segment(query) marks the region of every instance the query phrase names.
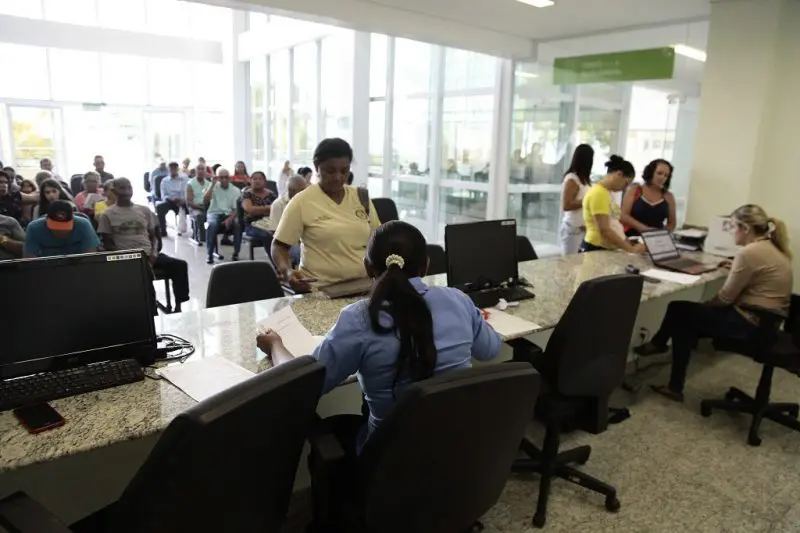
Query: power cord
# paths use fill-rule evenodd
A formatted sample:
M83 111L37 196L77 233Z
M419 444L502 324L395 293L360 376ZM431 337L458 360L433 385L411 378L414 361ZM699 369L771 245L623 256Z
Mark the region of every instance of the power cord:
M145 368L145 376L151 379L159 380L162 378L154 371L164 363L178 362L182 363L195 352L194 346L188 341L178 336L170 334L157 335L157 344L165 344L156 349L156 359L154 364Z

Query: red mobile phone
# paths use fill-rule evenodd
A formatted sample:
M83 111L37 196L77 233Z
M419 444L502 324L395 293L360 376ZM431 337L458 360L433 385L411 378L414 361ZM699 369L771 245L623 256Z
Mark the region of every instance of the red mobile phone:
M53 408L48 403L41 403L15 409L12 413L30 433L35 434L64 425L65 421L63 417Z

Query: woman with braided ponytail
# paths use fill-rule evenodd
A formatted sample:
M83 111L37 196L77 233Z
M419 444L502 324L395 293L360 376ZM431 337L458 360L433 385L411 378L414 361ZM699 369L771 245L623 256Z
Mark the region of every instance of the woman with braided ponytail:
M323 394L335 388L350 375L357 374L369 411L368 419L346 415L327 420L345 450L353 454L360 449L373 430L381 423L408 384L431 377L443 371L470 367L472 358L489 361L499 354L501 338L485 321L481 313L464 293L456 289L444 287L429 287L420 279L426 274L428 263L426 241L418 228L401 221L392 221L380 226L370 238L364 263L367 273L375 282L370 297L344 308L337 321L313 355L327 369ZM275 332L267 332L257 338L258 345L277 364L292 358Z
M653 386L655 391L675 401L683 401L683 389L692 348L698 338L722 338L747 341L754 337L758 324L758 318L746 308L757 307L784 315L788 314L793 283L788 235L785 224L776 218L770 217L758 205L748 204L738 208L731 214L734 240L741 247L732 261L723 261L719 267L731 269L723 288L711 301L702 303L681 301L670 302L660 329L650 342L634 350L641 355L648 356L668 351L667 343L671 338L673 358L670 382L665 386Z

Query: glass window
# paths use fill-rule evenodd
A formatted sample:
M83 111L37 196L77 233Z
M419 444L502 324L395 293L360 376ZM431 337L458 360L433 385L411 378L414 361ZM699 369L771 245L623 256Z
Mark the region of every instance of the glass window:
M317 143L317 68L317 45L315 41L295 47L293 54L293 94L295 99L293 103L294 115L294 166L309 166Z
M0 0L0 14L39 19L43 18L42 9L42 3L38 0Z
M190 62L189 67L191 71L191 79L190 87L193 92L194 106L207 109L223 109L225 100L227 87L220 81L224 79L224 66L220 63L194 62Z
M98 10L98 17L100 26L109 28L136 31L140 31L146 24L145 4L143 0L97 0Z
M271 133L270 131L271 153L270 175L274 177L278 175L289 155L288 125L290 100L289 57L289 50L283 50L270 55L269 66L270 99L269 106Z
M394 177L391 186L391 196L395 201L399 210L405 211L408 216L423 219L427 219L428 186L430 171L429 165L430 143L430 126L431 122L429 109L430 99L426 98L399 98L395 100L393 119L393 150L392 173Z
M231 40L232 30L232 10L227 8L202 4L194 2L190 2L189 10L190 30L189 37L219 41Z
M195 126L194 131L194 149L193 153L198 157L203 156L207 162L226 160L228 154L225 147L229 145L231 136L229 133L230 127L226 122L225 114L220 112L194 112L194 119Z
M445 53L445 91L485 88L493 90L495 83L497 62L496 57L463 50L448 48Z
M370 157L369 168L369 176L379 177L383 177L384 153L385 125L385 113L386 103L383 101L372 101L369 106L369 153Z
M633 86L631 96L628 131L625 150L625 158L632 162L638 173L651 161L658 158L671 159L673 155L675 132L677 124L677 101L670 101L670 93L638 86ZM656 148L654 142L659 142L662 147Z
M388 37L384 35L371 33L370 64L370 97L374 98L379 97L385 97L386 93L386 87L388 51Z
M49 54L50 74L52 78L52 99L59 100L98 103L103 101L101 93L100 64L99 53L83 51L51 48Z
M394 82L396 95L408 95L418 93L426 93L430 92L431 74L431 66L433 45L405 39L395 39L395 65Z
M149 99L150 105L171 106L184 106L188 104L186 97L190 98L189 90L186 86L186 81L190 79L190 71L188 62L172 59L151 58L148 65Z
M492 122L494 97L490 95L484 96L456 97L446 97L443 104L442 179L452 179L484 183L488 182L488 172L492 146Z
M249 30L253 30L257 31L266 30L268 26L269 22L269 15L264 13L254 12L250 11L252 12L248 12L248 18Z
M148 104L148 76L147 59L143 57L114 54L100 54L102 84L102 102L109 103L144 105Z
M97 4L96 0L43 0L44 11L44 15L47 20L68 23L84 25L97 25ZM38 2L29 0L17 1L21 4L34 4Z
M147 155L153 162L162 159L168 161L181 161L186 155L184 151L186 147L184 140L185 132L185 117L183 113L175 112L145 112L144 117Z
M581 105L578 114L578 143L585 143L591 145L595 151L593 170L593 175L599 176L605 173L604 165L610 155L618 150L618 141L621 111L597 108Z
M60 111L55 109L19 106L11 106L9 109L13 135L13 151L14 165L17 173L30 177L39 171L39 160L47 156L57 162L56 143L56 115Z
M0 72L4 72L6 80L0 84L0 97L31 99L50 99L47 53L46 48L40 47L0 43ZM9 82L9 73L13 73L13 83Z
M189 17L189 6L184 2L176 0L146 0L146 25L149 32L166 35L182 36L181 26Z
M260 169L266 168L266 157L265 150L266 146L264 136L264 101L266 97L266 57L250 61L249 67L251 112L252 136L252 164L255 168Z
M353 83L354 32L342 30L338 33L326 38L321 41L321 104L323 115L325 137L340 137L348 141L352 140Z

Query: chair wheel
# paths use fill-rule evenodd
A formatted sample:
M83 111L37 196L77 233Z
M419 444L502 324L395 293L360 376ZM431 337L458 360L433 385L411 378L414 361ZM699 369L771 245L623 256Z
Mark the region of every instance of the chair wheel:
M546 515L543 513L535 513L532 520L532 525L536 528L540 529L544 527L546 523Z
M711 416L712 412L712 411L711 407L707 405L705 401L702 401L701 404L700 408L701 416L706 417L706 418Z
M621 509L621 504L619 500L614 496L608 496L605 501L605 506L608 511L613 512L617 512Z
M757 435L752 433L748 435L748 441L747 441L750 446L760 446L762 442L762 439Z

